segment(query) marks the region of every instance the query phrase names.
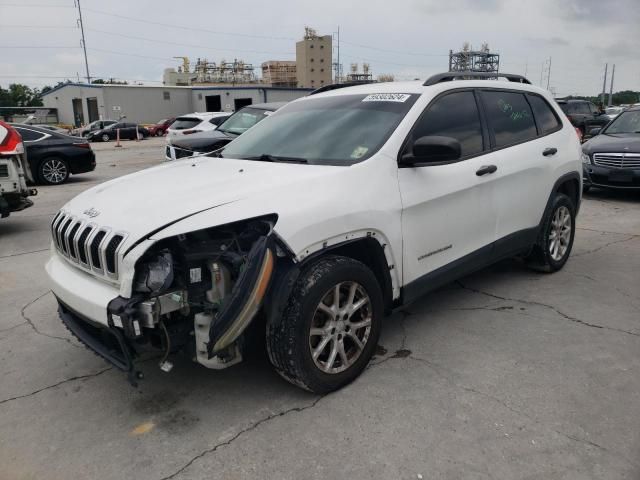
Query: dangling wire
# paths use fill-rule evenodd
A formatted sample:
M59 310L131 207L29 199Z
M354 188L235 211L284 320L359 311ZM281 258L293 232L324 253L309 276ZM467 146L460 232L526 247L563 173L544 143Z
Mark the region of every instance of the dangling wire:
M162 330L163 330L165 334L166 344L166 348L165 353L163 357L160 362L160 365L164 364L164 363L167 359L170 353L170 349L171 345L170 338L168 331L162 319L161 321L160 319L159 324Z

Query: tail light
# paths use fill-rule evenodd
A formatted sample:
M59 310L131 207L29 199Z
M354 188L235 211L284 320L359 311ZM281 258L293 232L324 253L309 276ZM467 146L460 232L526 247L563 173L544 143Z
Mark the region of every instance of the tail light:
M0 154L12 155L13 154L20 154L24 153L24 148L20 134L15 129L5 122L0 121Z
M184 130L181 132L185 135L188 135L196 133L199 133L203 131L201 130L195 129L192 129L188 130Z
M81 148L91 149L91 148L90 144L86 142L81 142L83 143L73 143L74 146Z

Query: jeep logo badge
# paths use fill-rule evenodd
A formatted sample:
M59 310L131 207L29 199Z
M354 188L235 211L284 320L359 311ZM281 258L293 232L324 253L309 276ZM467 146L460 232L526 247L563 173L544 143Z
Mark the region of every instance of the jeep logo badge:
M93 218L99 215L100 213L99 211L94 208L91 208L86 210L82 213L92 218Z

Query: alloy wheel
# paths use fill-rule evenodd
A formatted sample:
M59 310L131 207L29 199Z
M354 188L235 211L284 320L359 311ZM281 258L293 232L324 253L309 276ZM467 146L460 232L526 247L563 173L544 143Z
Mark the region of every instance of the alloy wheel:
M67 179L68 173L67 166L61 161L57 159L53 158L45 161L42 166L42 175L47 182L51 184L58 184L63 182Z
M569 209L565 206L560 206L554 213L551 224L551 229L549 235L549 252L553 261L561 261L564 257L568 249L571 238L572 226L572 218Z
M361 355L369 339L372 323L372 308L370 299L364 288L356 282L346 281L336 285L325 294L316 308L312 321L309 337L309 346L312 358L315 364L323 373L336 374L344 371L354 364Z

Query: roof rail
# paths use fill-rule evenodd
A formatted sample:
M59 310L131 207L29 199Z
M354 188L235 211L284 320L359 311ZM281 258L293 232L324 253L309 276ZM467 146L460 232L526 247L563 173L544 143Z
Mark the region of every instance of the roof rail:
M528 79L521 75L504 73L492 72L459 71L458 71L456 72L449 72L436 74L428 78L423 84L425 86L430 86L438 83L456 80L457 79L463 80L480 79L495 79L499 77L505 78L511 82L515 82L528 84L532 84Z
M337 83L331 84L320 87L314 90L308 94L309 96L337 89L354 86L367 84L372 83L377 83L374 81L358 81L354 82Z

